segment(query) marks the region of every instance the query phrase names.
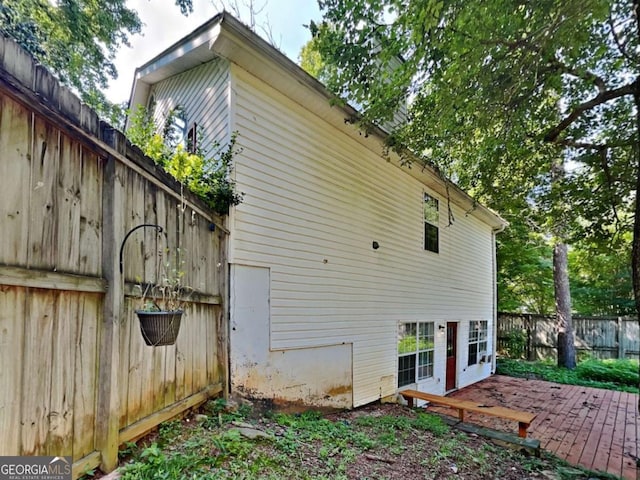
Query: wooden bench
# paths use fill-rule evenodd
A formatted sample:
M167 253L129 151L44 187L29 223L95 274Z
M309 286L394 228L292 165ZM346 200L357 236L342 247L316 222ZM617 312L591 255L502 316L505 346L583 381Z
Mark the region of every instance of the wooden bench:
M414 399L418 399L427 401L431 403L447 406L458 410L458 417L461 422L464 421L464 411L476 412L499 417L518 422L519 427L518 432L519 437L526 438L528 428L536 416L536 414L520 411L498 406L491 406L478 403L471 401L425 393L414 390L405 390L399 392L407 401L410 407L414 407Z

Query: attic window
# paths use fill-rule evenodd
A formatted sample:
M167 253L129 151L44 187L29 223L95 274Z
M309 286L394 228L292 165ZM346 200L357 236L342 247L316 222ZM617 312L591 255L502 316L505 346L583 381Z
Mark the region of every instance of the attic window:
M186 128L187 123L186 120L186 114L183 107L178 106L169 113L165 127L164 136L168 145L171 149L175 149L179 144L184 146L187 133Z
M423 210L424 228L424 249L435 253L439 253L439 200L424 192Z
M197 125L198 124L194 123L189 130L187 134L187 142L186 146L188 151L191 153L196 153L198 146L197 129Z
M153 117L155 113L156 104L155 95L151 95L149 98L147 106L147 110L149 117Z

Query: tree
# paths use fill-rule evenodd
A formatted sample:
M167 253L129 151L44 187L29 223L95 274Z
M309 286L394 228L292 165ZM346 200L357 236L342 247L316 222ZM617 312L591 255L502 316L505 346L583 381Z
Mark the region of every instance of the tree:
M619 316L624 315L634 315L634 304L631 292L631 271L630 266L631 234L626 234L618 239L608 248L604 249L601 245L593 244L580 245L568 254L573 267L571 280L575 312L581 315Z
M520 218L517 212L500 212L509 222L509 227L497 237L497 244L498 310L504 312L520 312L544 314L551 314L554 307L553 298L553 280L552 249L543 235L532 230L531 226Z
M317 40L313 37L301 49L298 60L301 68L314 77L323 82L327 80L325 77L324 73L326 65L318 49Z
M640 88L637 49L640 32L637 15L639 0L586 0L543 0L535 3L517 0L415 1L320 0L325 22L311 27L324 60L330 65L324 72L335 92L365 106L360 122L363 126L390 119L393 107L408 94L412 102L410 124L389 136L390 146L400 152L417 152L490 205L500 195L526 202L528 210L537 211L540 226L546 224L547 234L556 236L559 255L568 240L587 235L598 241L609 240L614 233L631 229L624 211L634 211L633 273L636 310L640 311L640 215L638 205L640 151L638 147ZM402 56L405 62L392 69L392 58Z
M117 50L123 45L129 46L129 36L140 33L142 26L137 12L126 6L126 0L3 0L0 6L0 31L4 36L11 37L34 56L36 60L48 68L62 83L75 89L80 95L82 100L97 111L101 116L117 124L122 115L121 106L111 104L102 92L107 86L108 80L118 76L114 61ZM183 15L192 12L192 0L175 0Z

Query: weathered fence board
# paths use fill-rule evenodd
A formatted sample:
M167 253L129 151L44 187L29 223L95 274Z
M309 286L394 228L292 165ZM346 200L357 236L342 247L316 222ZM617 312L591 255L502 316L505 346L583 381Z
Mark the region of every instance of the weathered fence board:
M84 294L80 300L77 321L76 335L72 338L73 344L74 362L73 425L73 459L80 459L92 453L96 448L94 439L96 419L97 387L98 380L95 373L98 368L99 325L102 320L103 296L98 294Z
M101 122L72 95L8 40L0 37L0 254L0 432L0 455L71 455L74 460L74 476L99 465L108 471L116 465L118 444L141 435L161 422L223 391L226 373L224 317L227 279L225 228L209 228L222 222L188 192L182 192L178 184L127 143L122 135ZM184 281L196 290L188 300L176 346L152 348L144 343L135 311L140 305L133 284L141 281L159 283L162 263L171 260L166 252L178 248L182 259L176 268L184 270ZM127 232L143 223L162 225L162 234L151 228L136 230L124 248L123 275L119 270L120 246Z
M577 353L604 359L611 358L640 358L640 332L638 320L633 318L625 317L588 317L574 316L572 320ZM498 313L498 351L518 357L526 358L532 360L557 357L557 337L558 329L554 316L528 314Z
M0 386L0 431L3 435L2 450L3 455L18 455L20 451L20 441L21 435L20 422L15 420L20 418L20 406L23 396L23 384L18 373L20 366L19 359L24 358L24 333L23 322L15 322L16 318L24 319L26 315L26 289L8 287L0 285L0 366Z
M3 223L0 229L0 264L6 265L10 264L26 266L27 262L29 217L28 217L30 190L31 152L31 116L29 111L24 107L6 97L0 96L0 150L3 160L0 164L0 178L12 180L8 182L3 182L3 187L0 191L0 217Z
M22 361L17 365L22 365L23 391L20 420L21 430L21 453L27 455L47 455L47 437L49 429L49 403L51 387L51 359L53 354L51 340L52 336L56 298L56 292L44 290L32 291L27 292L26 298L27 302L24 330L24 355Z

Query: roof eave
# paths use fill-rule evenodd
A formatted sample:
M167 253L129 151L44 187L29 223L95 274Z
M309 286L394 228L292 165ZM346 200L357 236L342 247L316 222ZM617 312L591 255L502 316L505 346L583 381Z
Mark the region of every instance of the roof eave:
M302 69L285 55L227 12L222 12L214 17L136 70L129 107L144 103L151 85L171 76L218 57L224 58L239 65L253 75L288 95L301 89L314 91L317 105L308 105L311 109L332 107L325 117L343 129L345 120L358 117L357 109L343 102L335 102L336 98L322 83ZM451 195L452 200L467 211L477 216L495 230L502 230L509 224L497 214L477 202L453 183L447 183L435 168L415 158L417 165L408 170L409 174L444 196ZM377 138L384 143L390 133L379 127L374 127L369 135ZM294 99L302 104L309 101L309 96ZM396 157L394 163L401 165Z

